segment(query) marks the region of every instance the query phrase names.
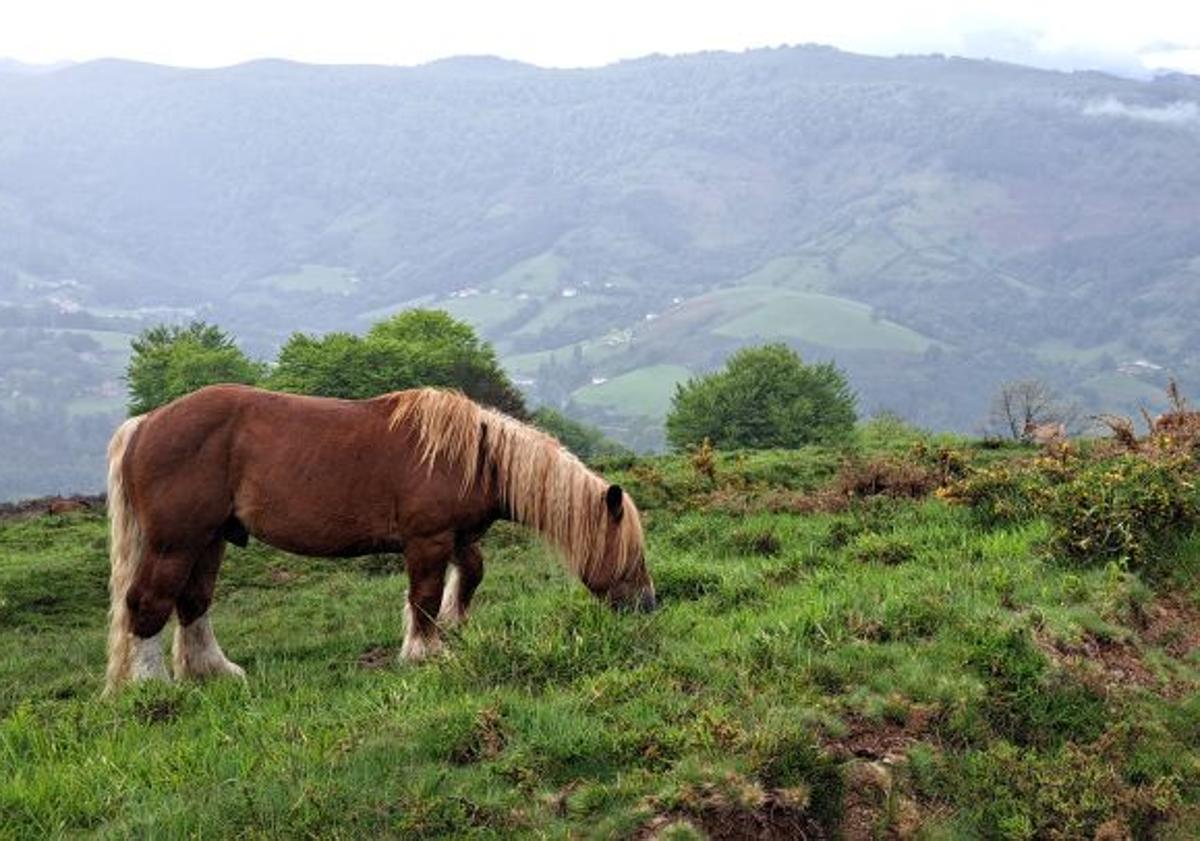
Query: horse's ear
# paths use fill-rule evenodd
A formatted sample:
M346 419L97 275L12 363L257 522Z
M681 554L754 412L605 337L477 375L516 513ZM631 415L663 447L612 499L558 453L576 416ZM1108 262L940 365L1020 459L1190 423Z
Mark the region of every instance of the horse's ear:
M612 484L607 489L605 493L605 504L612 518L616 521L620 521L623 515L623 505L624 493L621 487L616 484Z

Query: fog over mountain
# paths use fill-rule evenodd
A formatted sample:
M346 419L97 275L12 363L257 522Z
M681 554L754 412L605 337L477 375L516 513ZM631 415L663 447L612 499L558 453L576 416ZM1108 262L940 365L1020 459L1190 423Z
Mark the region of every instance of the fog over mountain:
M1200 78L1173 74L1146 81L944 57L865 58L820 46L634 60L595 70L546 70L491 58L455 58L413 68L311 66L269 60L213 71L102 61L33 74L0 64L0 433L13 459L0 468L0 496L99 487L102 446L121 403L120 373L129 335L156 321L203 317L234 332L250 352L267 358L291 331L359 330L407 305L437 306L478 325L534 402L555 403L639 447L661 445L661 418L675 381L712 368L742 344L783 339L812 359L834 359L849 372L865 412L886 408L933 428L975 431L1001 380L1040 376L1099 412L1157 405L1166 376L1179 375L1185 391L1200 382Z

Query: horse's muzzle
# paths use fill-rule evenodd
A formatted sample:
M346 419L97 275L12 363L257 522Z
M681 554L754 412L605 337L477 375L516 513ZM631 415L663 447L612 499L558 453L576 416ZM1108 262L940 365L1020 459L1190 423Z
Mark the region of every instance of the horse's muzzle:
M639 612L646 613L654 612L657 609L658 605L655 593L652 591L644 591L639 597L636 604L636 608Z

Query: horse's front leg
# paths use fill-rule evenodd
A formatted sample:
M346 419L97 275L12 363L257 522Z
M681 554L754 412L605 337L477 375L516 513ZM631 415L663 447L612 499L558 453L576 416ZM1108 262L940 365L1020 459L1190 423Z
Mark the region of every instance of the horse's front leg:
M454 533L447 532L442 534L409 540L404 547L405 563L409 578L408 600L405 611L405 638L401 653L404 659L415 662L440 653L442 646L437 621L437 617L444 587L447 566L454 551Z
M448 571L438 618L439 624L444 627L453 627L465 622L472 597L483 577L483 556L477 542L456 545L453 562Z

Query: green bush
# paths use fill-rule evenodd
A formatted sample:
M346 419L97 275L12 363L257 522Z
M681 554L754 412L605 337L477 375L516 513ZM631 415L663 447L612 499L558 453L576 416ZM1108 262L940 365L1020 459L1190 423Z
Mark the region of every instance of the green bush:
M969 506L981 524L990 527L1026 521L1038 515L1049 497L1050 483L1045 473L1025 464L1002 462L991 466L972 470L964 477L938 490L938 495L948 501Z
M1200 498L1189 460L1154 461L1130 455L1086 465L1077 476L1052 490L1046 512L1051 524L1051 549L1057 557L1078 565L1093 566L1117 561L1134 569L1152 571L1155 561L1165 556L1162 550L1200 525Z
M336 332L318 338L296 332L285 344L266 384L273 389L305 394L353 399L367 398L392 391L422 386L456 388L478 401L518 417L526 416L523 398L502 369L491 345L481 340L470 325L456 320L442 310L408 310L374 325L365 337Z
M217 327L203 322L194 322L185 327L161 325L147 329L132 341L132 354L126 370L129 395L128 411L132 415L143 414L207 385L222 383L256 384L262 376L263 366L249 359L236 345L232 337Z
M722 371L695 378L677 387L666 423L668 440L675 449L694 447L707 439L719 449L746 449L793 448L815 443L831 443L849 440L854 431L855 399L842 372L832 363L806 365L794 351L782 344L771 344L756 348L745 348L731 357Z

